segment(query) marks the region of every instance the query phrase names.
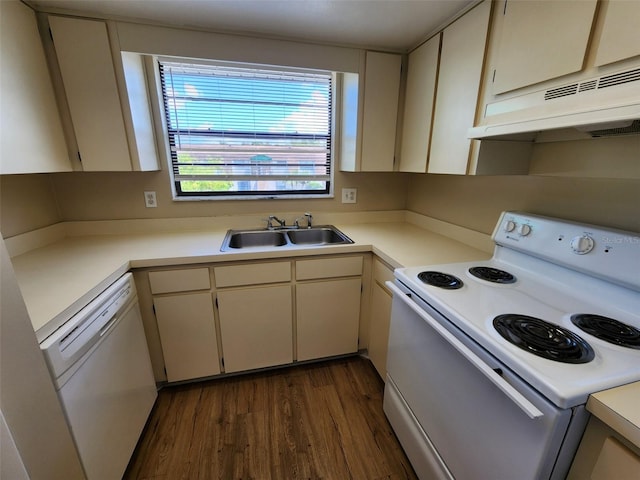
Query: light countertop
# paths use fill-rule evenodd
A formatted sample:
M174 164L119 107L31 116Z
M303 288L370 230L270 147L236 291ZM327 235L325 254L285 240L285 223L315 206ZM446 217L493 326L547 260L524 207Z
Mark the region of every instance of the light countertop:
M489 253L429 230L404 222L387 222L381 223L347 225L335 224L353 240L354 244L305 248L297 247L282 249L275 248L253 249L240 252L219 252L227 229L219 228L197 231L68 236L50 244L13 257L12 261L24 299L39 341L44 339L120 276L132 268L155 267L186 264L211 263L269 258L279 258L312 255L363 252L373 252L393 267L455 262L490 258Z
M587 410L640 449L640 382L633 383L592 394L587 403Z

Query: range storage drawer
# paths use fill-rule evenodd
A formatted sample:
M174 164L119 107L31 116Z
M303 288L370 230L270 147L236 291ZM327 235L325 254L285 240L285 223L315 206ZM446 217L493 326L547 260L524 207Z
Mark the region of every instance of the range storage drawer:
M149 272L149 277L150 287L153 294L188 291L203 290L210 288L210 277L208 268L194 268L192 269L185 269Z

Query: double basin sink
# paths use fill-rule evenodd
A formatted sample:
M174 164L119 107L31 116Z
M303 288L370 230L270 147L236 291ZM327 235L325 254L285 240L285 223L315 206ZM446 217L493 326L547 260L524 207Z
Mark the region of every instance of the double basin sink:
M350 244L355 243L342 232L332 225L324 225L309 228L245 230L230 230L228 231L222 244L221 251L239 250L248 248L263 247L320 246L325 245Z

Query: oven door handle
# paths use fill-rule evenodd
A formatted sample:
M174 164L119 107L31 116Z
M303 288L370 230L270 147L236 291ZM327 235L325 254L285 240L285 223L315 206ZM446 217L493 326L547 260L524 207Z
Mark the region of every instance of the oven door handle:
M539 418L545 415L541 411L476 355L452 334L430 316L420 307L414 302L410 300L410 294L401 291L394 283L387 281L386 285L393 293L395 297L399 299L412 309L416 314L426 322L442 337L471 363L532 419Z

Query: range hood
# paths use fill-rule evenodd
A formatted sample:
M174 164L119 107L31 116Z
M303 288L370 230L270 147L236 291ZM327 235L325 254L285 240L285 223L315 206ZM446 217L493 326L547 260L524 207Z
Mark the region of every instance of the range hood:
M636 66L634 68L610 74L564 84L522 95L513 96L487 104L484 112L483 125L472 128L468 131L468 138L481 139L535 141L539 134L564 129L576 129L572 132L578 136L581 131L584 138L619 135L640 134L640 67Z

